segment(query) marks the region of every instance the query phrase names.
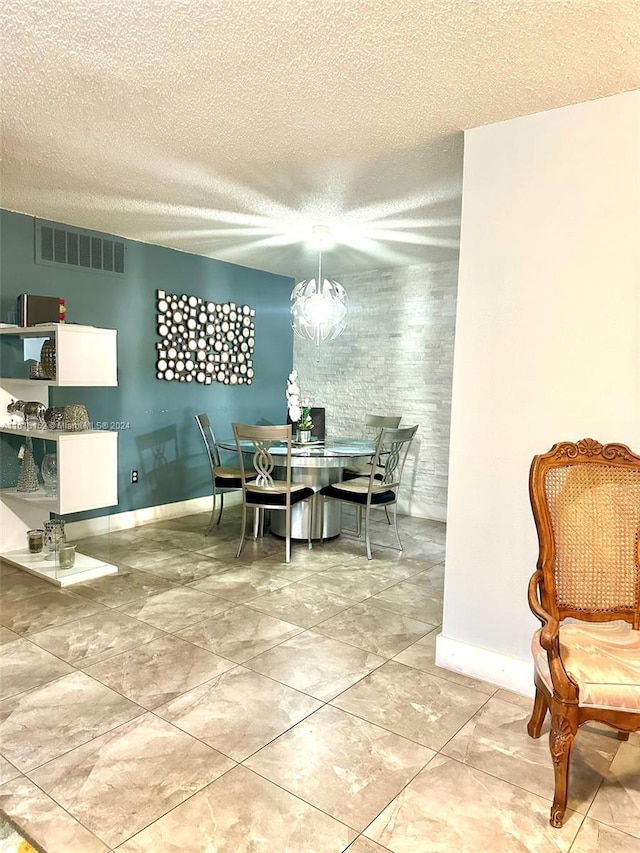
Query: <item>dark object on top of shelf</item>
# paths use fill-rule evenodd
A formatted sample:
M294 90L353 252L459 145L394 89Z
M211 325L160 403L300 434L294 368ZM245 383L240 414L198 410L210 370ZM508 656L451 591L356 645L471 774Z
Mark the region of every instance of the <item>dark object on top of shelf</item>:
M59 297L39 296L24 293L19 295L17 300L18 314L18 324L22 327L28 327L40 324L64 322L65 312L65 300Z

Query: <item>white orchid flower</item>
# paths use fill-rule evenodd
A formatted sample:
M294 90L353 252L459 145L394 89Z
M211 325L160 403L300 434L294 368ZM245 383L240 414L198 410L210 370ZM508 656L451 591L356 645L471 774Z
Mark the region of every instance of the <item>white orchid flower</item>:
M302 415L302 411L298 405L289 405L289 415L291 419L294 423L299 421Z

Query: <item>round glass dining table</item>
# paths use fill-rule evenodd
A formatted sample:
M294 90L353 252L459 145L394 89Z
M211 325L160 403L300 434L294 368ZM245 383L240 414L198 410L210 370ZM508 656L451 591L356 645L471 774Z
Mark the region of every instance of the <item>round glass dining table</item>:
M375 441L363 439L339 438L323 441L319 441L301 445L294 443L291 450L292 481L309 486L317 493L323 486L342 481L345 468L353 467L375 453ZM340 535L342 502L329 500L325 501L321 519L318 500L296 504L292 509L291 537L295 539L308 539L309 524L311 524L311 539L327 538L332 538ZM272 512L271 517L271 530L275 535L285 537L285 512ZM237 451L235 438L217 440L219 449ZM286 456L286 445L271 447L272 457ZM253 454L254 450L252 442L242 441L241 448L242 453ZM282 480L285 476L285 463L279 471L277 464L273 476Z

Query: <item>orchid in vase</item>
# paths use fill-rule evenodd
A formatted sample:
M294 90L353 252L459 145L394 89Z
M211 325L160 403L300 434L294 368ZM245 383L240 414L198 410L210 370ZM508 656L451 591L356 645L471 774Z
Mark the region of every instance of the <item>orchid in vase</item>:
M288 410L289 416L292 422L297 424L298 431L311 431L313 427L313 422L310 414L311 410L311 402L308 396L302 397L298 380L298 370L294 370L288 375L286 394Z

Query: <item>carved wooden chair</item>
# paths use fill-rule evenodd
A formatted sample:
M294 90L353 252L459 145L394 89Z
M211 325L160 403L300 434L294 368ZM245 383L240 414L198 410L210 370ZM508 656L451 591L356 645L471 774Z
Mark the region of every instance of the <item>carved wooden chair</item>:
M590 438L576 443L557 443L548 453L534 457L530 472L530 497L539 540L539 556L536 571L529 582L529 605L543 625L532 638L536 694L528 731L533 738L539 737L547 711L551 711L550 748L555 777L555 789L550 822L555 828L562 825L567 803L570 755L579 726L594 720L615 728L621 741L640 728L640 458L622 444L602 445Z

